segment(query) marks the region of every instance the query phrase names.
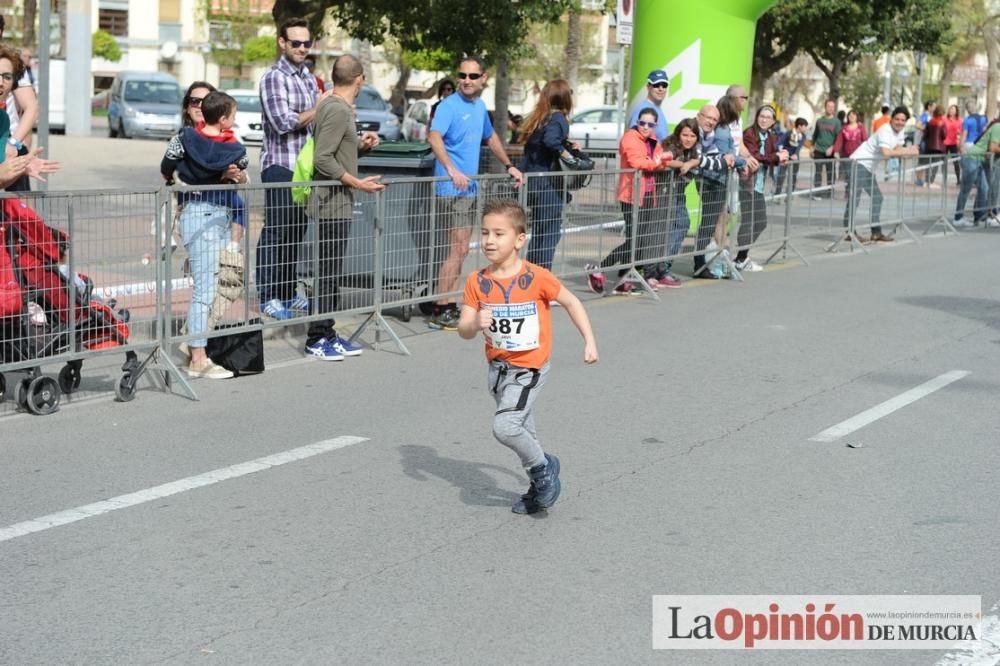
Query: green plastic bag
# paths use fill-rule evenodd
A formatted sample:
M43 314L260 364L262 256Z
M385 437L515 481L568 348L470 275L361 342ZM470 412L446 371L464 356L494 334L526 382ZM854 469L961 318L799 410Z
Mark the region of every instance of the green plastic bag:
M304 145L297 157L293 173L293 182L308 182L314 180L314 140L311 135ZM294 203L301 206L307 204L311 190L311 186L292 186L292 199Z

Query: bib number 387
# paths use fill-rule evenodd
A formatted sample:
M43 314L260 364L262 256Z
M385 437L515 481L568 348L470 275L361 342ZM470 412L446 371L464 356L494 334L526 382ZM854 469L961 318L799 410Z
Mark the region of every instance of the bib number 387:
M540 327L536 302L521 304L511 304L489 305L493 315L491 323L485 334L491 346L495 348L511 351L525 351L538 348Z

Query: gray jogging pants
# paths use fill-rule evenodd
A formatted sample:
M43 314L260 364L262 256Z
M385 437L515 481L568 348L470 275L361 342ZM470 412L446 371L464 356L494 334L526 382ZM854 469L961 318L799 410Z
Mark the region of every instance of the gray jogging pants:
M538 441L533 416L533 404L545 382L549 367L548 363L538 370L513 366L503 361L498 360L488 363L488 386L497 406L493 422L493 434L499 442L510 448L519 456L522 466L527 469L545 463L544 452Z

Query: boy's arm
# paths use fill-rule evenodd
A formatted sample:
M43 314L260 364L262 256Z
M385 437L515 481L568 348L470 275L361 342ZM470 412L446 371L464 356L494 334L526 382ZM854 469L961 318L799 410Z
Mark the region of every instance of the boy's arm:
M477 310L475 307L463 303L460 314L458 326L458 332L463 339L473 339L484 330L490 326L492 319L492 311L488 309Z
M580 300L571 292L562 286L555 300L564 308L584 339L584 362L590 364L595 363L600 359L588 316Z

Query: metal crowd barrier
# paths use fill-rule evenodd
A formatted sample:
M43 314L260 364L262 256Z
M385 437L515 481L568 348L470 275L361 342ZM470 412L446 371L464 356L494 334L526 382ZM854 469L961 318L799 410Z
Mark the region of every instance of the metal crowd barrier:
M560 278L586 285L598 273L607 277L604 295L635 293L657 298L658 281L684 263L686 274L740 280L750 250L765 264L793 254L805 264L810 252L837 251L840 245L869 252L861 235L879 229L920 242L916 231L953 233L958 189L953 164L963 158L939 155L874 161L869 170L850 160L807 160L747 178L737 173L680 175L674 171L651 175L609 168L586 172L528 173L524 187L516 188L505 174L485 174L474 179L474 195L457 199L436 195L446 178L394 178L381 193L353 192L353 206L333 210L292 203L289 183L170 188L155 190L24 193L19 199L4 195L3 235L13 272L0 303L0 376L22 372L25 378L0 384L0 397L12 395L20 408L43 414L58 408L59 395L78 389L84 360L121 353L127 356L114 390L121 401L133 398L137 379L145 373L167 391L175 384L192 399L197 396L170 354L198 339L318 323L350 315L363 321L348 337L353 341L372 328L377 350L385 340L410 353L387 317L408 321L416 311L429 316L433 304L460 301L466 274L485 265L478 243L478 220L489 199L515 198L529 211L530 239L521 256L549 267ZM230 226L227 218L217 230L206 262L187 228L201 203L239 194L241 225ZM972 212L978 221L997 210L1000 172L988 159L969 188L989 188ZM202 306L208 309L206 331L187 331L187 319ZM341 191L339 183L304 183L328 197ZM57 381L43 376L41 366L63 364ZM275 318L267 303L279 300L286 318ZM875 190L881 193L881 209L872 203ZM632 186L619 187L628 174Z

